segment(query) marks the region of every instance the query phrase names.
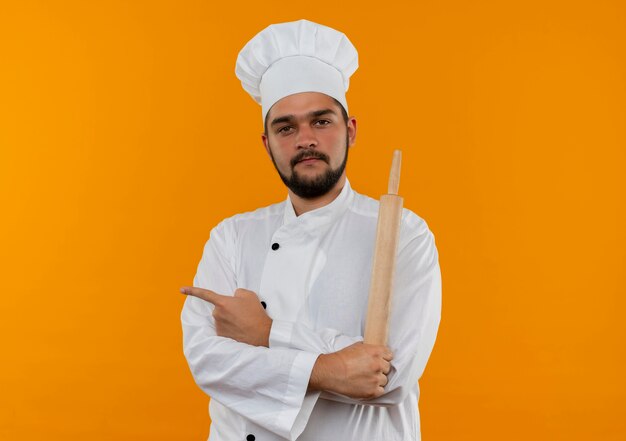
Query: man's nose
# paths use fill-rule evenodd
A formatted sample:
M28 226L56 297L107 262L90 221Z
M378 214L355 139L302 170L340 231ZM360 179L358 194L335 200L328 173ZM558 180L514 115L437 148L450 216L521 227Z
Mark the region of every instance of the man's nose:
M309 148L313 148L317 146L317 139L315 135L314 131L308 124L303 126L299 127L296 139L296 146L298 149L305 148L303 149Z

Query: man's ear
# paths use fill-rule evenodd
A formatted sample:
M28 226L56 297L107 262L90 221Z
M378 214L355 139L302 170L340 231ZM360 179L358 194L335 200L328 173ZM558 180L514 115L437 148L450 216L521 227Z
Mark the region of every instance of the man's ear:
M347 125L348 137L348 145L351 146L356 142L357 128L357 122L356 118L353 116L348 119Z
M271 157L269 146L268 139L267 135L264 133L261 134L261 139L267 154Z

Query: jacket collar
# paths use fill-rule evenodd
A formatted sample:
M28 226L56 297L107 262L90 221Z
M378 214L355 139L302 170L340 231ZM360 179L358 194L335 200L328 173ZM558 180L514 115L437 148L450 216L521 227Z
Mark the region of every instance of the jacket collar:
M283 222L283 226L293 222L299 224L307 230L320 227L324 225L328 225L341 216L349 206L353 199L354 195L354 191L352 190L348 179L346 178L345 183L339 195L333 201L326 205L317 209L306 212L299 216L296 216L292 203L289 196L285 202L285 208Z

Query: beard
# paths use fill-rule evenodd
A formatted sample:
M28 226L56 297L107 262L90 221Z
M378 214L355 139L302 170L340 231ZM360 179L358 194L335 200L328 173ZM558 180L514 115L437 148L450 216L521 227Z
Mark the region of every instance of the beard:
M313 199L326 194L336 185L343 173L347 164L349 139L346 133L345 154L342 163L335 169L328 167L325 172L313 178L307 178L300 175L295 169L296 164L304 159L315 158L323 161L329 164L330 158L325 154L313 149L309 149L303 150L290 161L291 173L290 177L283 174L279 169L274 159L271 147L268 143L271 159L283 183L296 195L304 199Z

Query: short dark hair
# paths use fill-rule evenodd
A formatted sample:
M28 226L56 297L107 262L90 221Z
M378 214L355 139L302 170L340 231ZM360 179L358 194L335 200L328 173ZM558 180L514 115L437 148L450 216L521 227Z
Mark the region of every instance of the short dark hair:
M332 97L331 97L333 100L341 110L341 113L345 124L347 124L349 118L346 110L342 104L336 99ZM264 133L267 137L268 132L267 127L269 115L270 112L268 111L265 117L264 124Z

